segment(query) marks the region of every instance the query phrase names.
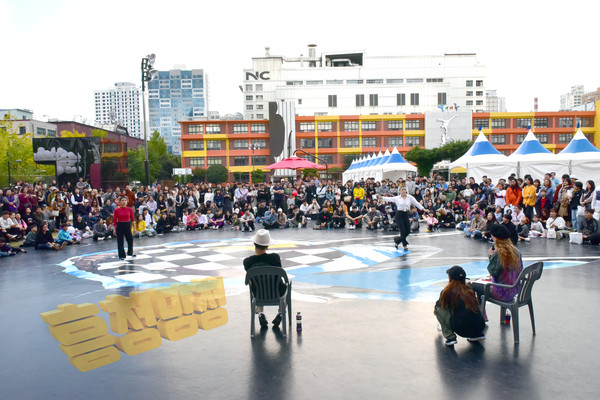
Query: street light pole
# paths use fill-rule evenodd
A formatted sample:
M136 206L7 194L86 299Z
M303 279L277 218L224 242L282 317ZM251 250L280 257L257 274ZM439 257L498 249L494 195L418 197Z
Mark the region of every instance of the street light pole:
M148 153L148 139L146 121L146 102L145 95L146 83L152 80L156 75L158 71L152 68L156 58L155 54L150 54L142 59L141 65L142 83L142 92L143 114L144 143L145 145L145 159L144 163L145 169L145 180L146 186L150 186L150 175Z

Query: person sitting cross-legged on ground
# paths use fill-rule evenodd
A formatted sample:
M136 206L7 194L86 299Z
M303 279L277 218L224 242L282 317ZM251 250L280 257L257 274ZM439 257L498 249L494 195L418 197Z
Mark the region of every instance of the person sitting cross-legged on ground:
M362 227L362 223L363 215L358 211L358 207L357 205L353 205L350 211L347 215L346 217L348 221L349 229L353 229L360 228Z
M366 224L367 229L372 230L377 230L379 224L383 217L381 213L377 208L375 204L371 204L369 208L369 212L366 213L363 218Z
M429 211L427 216L426 218L427 228L426 232L434 232L438 230L439 230L439 222L437 218L435 216L434 211Z
M481 216L479 210L477 210L472 213L474 214L470 226L464 229L464 233L465 237L472 237L478 239L482 238L482 233L485 228L486 222Z
M599 224L597 220L593 216L595 211L591 207L587 207L585 211L585 218L581 223L583 243L588 243L594 245L598 245L600 242L600 233Z
M485 324L484 319L481 313L480 306L474 292L465 282L466 274L463 268L459 266L454 266L447 270L449 281L447 285L440 294L440 299L435 303L434 313L441 326L446 345L451 346L457 343L457 335L467 338L468 341L473 342L485 339L484 332Z
M57 241L59 245L63 245L63 243L66 243L66 245L79 244L79 240L74 239L68 231L69 225L65 223L66 224L63 224L57 238Z
M281 260L279 255L275 253L267 253L267 251L271 241L269 231L260 228L252 239L255 247L255 254L244 259L243 264L246 271L254 267L266 266L270 266L282 268ZM256 306L260 325L263 329L268 326L268 323L262 306ZM281 309L271 323L276 327L282 322ZM283 281L280 281L279 286L279 292L282 297L285 294L287 287ZM250 290L254 291L255 289L251 287Z
M312 228L317 230L322 229L326 229L330 228L333 220L333 216L331 212L328 210L327 206L323 206L320 213L318 214L316 224L316 225Z

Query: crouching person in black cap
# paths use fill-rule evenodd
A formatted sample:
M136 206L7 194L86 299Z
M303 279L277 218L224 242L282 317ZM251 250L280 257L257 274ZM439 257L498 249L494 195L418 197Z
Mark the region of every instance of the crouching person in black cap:
M449 282L440 294L440 297L435 306L434 312L441 326L446 346L452 346L457 343L457 335L467 338L468 341L473 342L485 339L484 331L485 323L481 313L479 303L474 292L465 282L466 274L463 268L459 266L454 266L446 271L449 277Z

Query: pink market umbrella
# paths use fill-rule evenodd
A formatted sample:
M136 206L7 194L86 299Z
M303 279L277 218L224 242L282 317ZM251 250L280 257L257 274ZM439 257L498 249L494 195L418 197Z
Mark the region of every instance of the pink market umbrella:
M296 156L294 156L287 158L283 159L280 161L265 167L263 169L269 170L284 169L291 169L295 170L300 169L324 169L327 167L312 162Z

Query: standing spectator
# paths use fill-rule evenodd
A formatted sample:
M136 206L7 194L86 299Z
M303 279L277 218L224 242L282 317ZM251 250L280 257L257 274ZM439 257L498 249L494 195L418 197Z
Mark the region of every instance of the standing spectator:
M128 205L128 197L123 196L119 200L119 207L115 210L113 218L113 225L115 228L117 237L118 253L119 260L124 260L126 257L124 246L124 240L127 239L128 247L127 255L131 257L135 257L133 250L133 240L132 229L134 222L134 217L133 210Z
M525 180L526 185L522 192L522 196L525 216L530 220L533 217L534 209L537 199L536 193L536 189L534 185L533 180L529 175Z

